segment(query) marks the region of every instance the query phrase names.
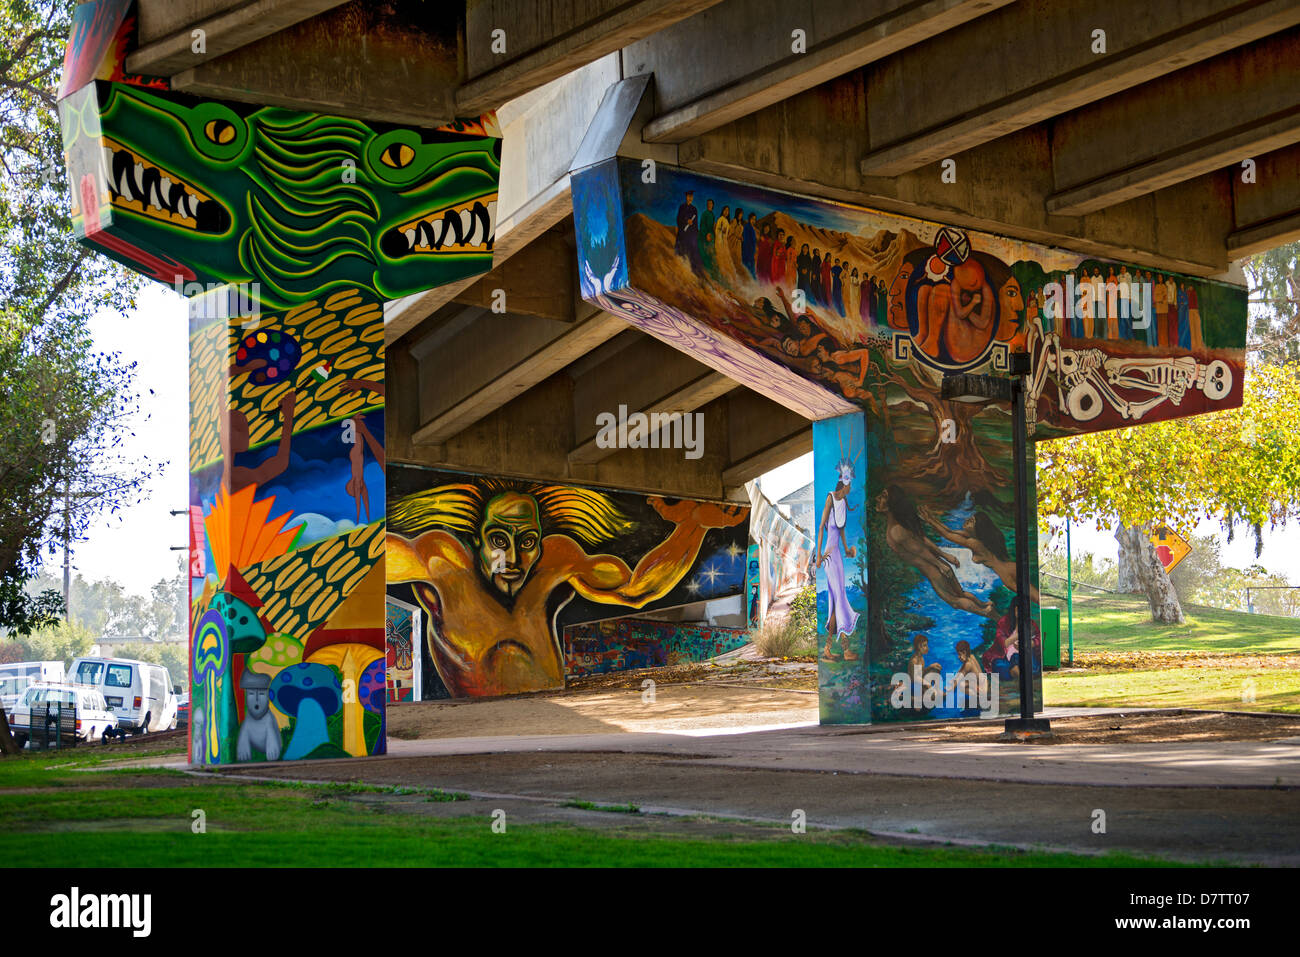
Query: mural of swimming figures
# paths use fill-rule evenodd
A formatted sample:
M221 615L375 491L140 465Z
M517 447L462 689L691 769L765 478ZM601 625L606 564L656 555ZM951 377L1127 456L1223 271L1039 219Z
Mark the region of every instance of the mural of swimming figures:
M426 696L437 696L428 677L435 669L447 694L455 697L496 695L564 687L564 627L617 616L621 609L653 610L742 593L745 575L748 507L524 480L395 466L390 479L393 495L388 514L388 578L390 593L401 600L411 595L424 612L429 669L425 673Z
M644 182L637 162L611 158L572 176L583 297L814 422L816 542L822 721L840 723L1004 714L1017 709L1020 668L1040 674L1036 566L1031 556L1031 622L1016 621L1011 421L1006 407L942 401L939 382L949 372L1007 373L1012 353L1029 352L1031 437L1038 440L1239 406L1244 380L1246 290L1232 284L1178 275L754 186L658 165L653 183Z
M125 76L121 69L131 34L132 6L117 0L78 7L67 57L65 95L59 103L74 221L81 242L190 297L190 431L192 760L206 764L383 753L387 675L384 608L386 479L383 302L485 271L490 265L501 142L491 115L435 129L396 128L345 118L197 99L168 91L166 81Z

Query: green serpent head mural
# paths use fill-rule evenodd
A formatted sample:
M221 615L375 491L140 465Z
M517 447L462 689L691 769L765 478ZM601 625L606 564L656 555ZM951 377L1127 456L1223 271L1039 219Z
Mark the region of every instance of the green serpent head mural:
M162 79L130 76L123 71L135 21L132 0L99 0L76 8L59 105L74 222L81 241L191 298L214 291L213 299L191 304L189 341L192 689L195 703L190 755L199 764L374 754L384 751L383 687L386 488L384 302L491 269L501 142L492 115L435 129L401 128L349 118L178 95ZM365 698L338 690L371 687Z
M97 81L66 97L60 105L75 222L85 239L119 261L161 282L260 283L262 305L278 310L337 288L363 288L388 300L486 271L491 263L501 143L480 122L433 130L390 127L353 119L164 94L125 84Z

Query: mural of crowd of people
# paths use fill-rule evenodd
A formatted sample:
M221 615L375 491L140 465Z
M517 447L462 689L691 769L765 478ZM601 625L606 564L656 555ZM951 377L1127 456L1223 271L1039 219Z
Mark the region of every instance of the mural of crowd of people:
M425 623L425 697L474 697L563 688L566 668L563 634L567 625L609 618L612 608L644 612L740 594L744 585L749 507L520 479L394 466L389 475L388 582L391 596L419 604Z
M68 165L72 220L82 243L192 297L190 313L191 759L203 764L366 755L384 752L387 673L384 611L385 425L384 302L489 270L500 155L500 134L491 115L437 129L394 128L350 118L198 99L169 91L165 81L138 82L121 71L133 23L130 0L99 0L76 9L59 110Z
M643 182L637 164L614 159L581 171L573 180L584 296L756 390L814 419L816 547L823 722L840 723L1005 713L1016 709L1021 666L1040 672L1036 585L1030 584L1034 616L1026 628L1016 620L1011 426L1008 408L941 400L940 378L951 372L1008 373L1012 352L1031 353L1030 399L1033 438L1040 439L1233 407L1241 402L1244 369L1245 291L1227 283L1180 276L658 166L654 183ZM795 374L802 387L768 373L769 365L734 358L739 347Z

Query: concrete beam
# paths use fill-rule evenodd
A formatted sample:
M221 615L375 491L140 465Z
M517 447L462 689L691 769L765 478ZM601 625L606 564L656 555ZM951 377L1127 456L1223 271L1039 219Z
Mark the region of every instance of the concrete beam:
M1227 238L1227 247L1234 257L1253 255L1283 244L1300 240L1300 144L1257 157L1254 182L1243 182L1240 168L1231 171L1235 219L1235 227Z
M1057 191L1046 201L1049 212L1082 215L1300 141L1300 106L1295 71L1300 69L1300 29L1292 29L1058 118L1052 128L1052 153Z
M457 31L459 13L453 4L374 4L355 0L173 75L172 88L194 95L349 116L368 120L432 127L448 123L457 116L454 97L459 75Z
M629 415L641 411L648 416L658 413L692 413L718 398L739 387L739 384L718 372L702 367L703 371L692 380L679 386L643 408L627 410ZM595 435L569 452L568 460L571 465L599 463L619 450L613 447L603 448L597 444ZM615 410L607 410L617 415Z
M560 228L545 233L517 254L512 256L456 295L455 302L501 311L567 322L576 320L579 302L576 252L571 239L567 239Z
M603 311L581 321L563 326L548 320L528 320L523 317L480 315L473 324L458 330L425 351L418 342L412 345L413 354L425 354L418 373L421 380L437 383L444 400L412 436L412 443L434 445L444 443L628 327L624 321Z
M903 49L1006 5L1012 0L924 0L918 3L901 0L729 0L627 47L623 52L624 75L654 74L658 116L643 129L644 141L679 143ZM793 30L804 30L806 50L793 52Z
M1095 256L1125 260L1157 269L1209 276L1223 272L1231 258L1223 242L1233 227L1230 177L1224 172L1205 175L1085 216L1054 215L1046 210L1046 199L1055 191L1049 124L1041 124L985 144L957 157L956 183L943 183L938 164L896 177L860 177L853 161L866 145L866 92L860 70L680 145L681 164L708 173L1070 249Z
M138 48L128 56L126 66L129 71L154 76L170 76L201 64L341 5L346 0L173 0L138 0ZM202 44L198 44L195 31L201 31Z
M456 106L464 115L472 115L490 110L710 6L719 0L500 0L469 0L465 13L465 43L466 81L456 94ZM505 36L493 36L499 29Z
M566 371L573 382L572 416L574 442L565 450L572 465L591 465L608 457L610 450L599 449L593 444L598 431L598 416L604 413L617 414L620 404L630 411L692 411L737 385L724 376L713 377L715 372L690 355L629 327L625 333L579 361Z
M739 460L731 462L723 471L721 478L724 488L729 491L741 487L747 482L814 450L811 423L805 423L804 427L772 442L766 446Z
M867 68L869 144L860 168L866 176L893 176L914 170L1288 28L1300 22L1300 6L1292 0L1154 0L1136 6L1128 0L1038 0L1013 4L968 26L941 35ZM1093 30L1105 30L1106 53L1093 53Z

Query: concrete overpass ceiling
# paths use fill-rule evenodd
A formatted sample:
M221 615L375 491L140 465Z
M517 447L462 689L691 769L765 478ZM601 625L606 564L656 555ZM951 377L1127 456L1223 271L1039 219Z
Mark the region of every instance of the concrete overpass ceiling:
M868 0L729 0L624 48L623 54L624 75L654 74L658 115L644 128L645 141L679 143L773 104L1006 6L1013 0Z

